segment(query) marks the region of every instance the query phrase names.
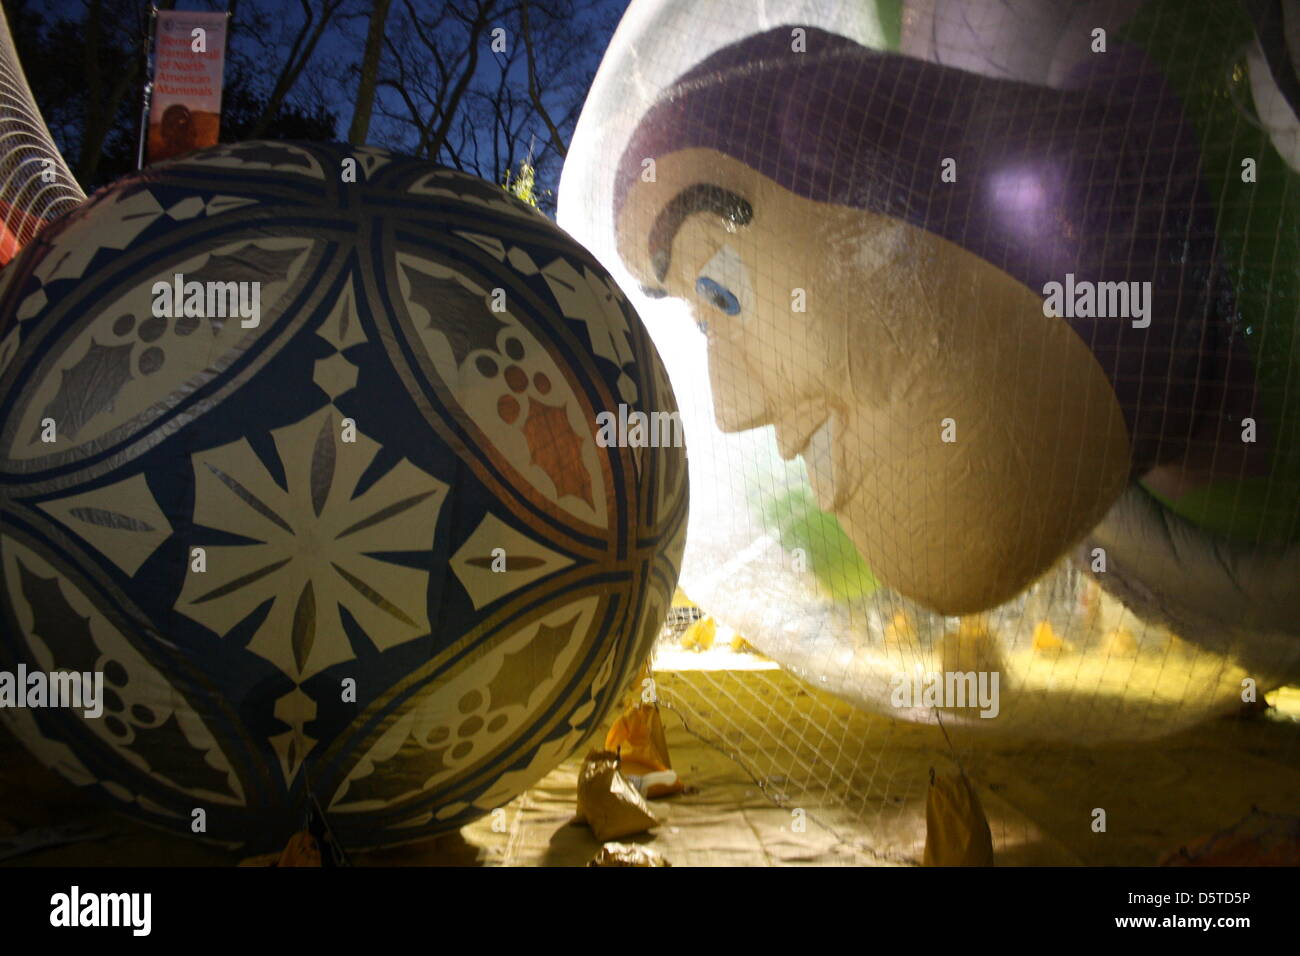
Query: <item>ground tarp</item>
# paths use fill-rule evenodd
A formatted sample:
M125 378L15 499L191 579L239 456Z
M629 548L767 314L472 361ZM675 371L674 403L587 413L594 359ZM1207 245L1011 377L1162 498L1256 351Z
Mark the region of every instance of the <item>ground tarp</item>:
M953 771L955 755L972 781L989 821L997 865L1151 865L1163 853L1232 824L1256 806L1272 812L1295 812L1300 802L1300 691L1281 691L1279 711L1265 719L1218 719L1163 741L1089 748L1017 741L899 722L858 710L780 670L656 672L672 763L689 787L686 793L652 803L662 823L654 832L623 840L653 846L675 866L920 864L923 852L929 769ZM104 839L43 849L4 861L6 865L235 865L242 855L152 830L102 808L29 757L9 734L0 734L0 838L53 823L87 822L111 834ZM446 838L353 856L358 865L584 865L601 847L587 827L572 824L582 754L577 754L503 809ZM1106 810L1106 832L1094 831L1096 808Z

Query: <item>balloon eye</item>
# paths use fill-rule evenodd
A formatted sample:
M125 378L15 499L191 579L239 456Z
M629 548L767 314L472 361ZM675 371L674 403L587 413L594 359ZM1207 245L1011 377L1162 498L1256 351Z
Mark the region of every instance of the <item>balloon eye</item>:
M701 275L696 281L696 292L707 300L716 308L728 315L737 315L740 311L740 305L736 296L729 290L712 279Z

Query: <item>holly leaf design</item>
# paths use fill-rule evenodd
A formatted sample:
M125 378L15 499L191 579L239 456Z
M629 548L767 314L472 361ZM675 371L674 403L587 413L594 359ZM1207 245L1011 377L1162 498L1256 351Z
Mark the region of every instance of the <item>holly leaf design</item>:
M43 417L53 419L59 430L73 437L96 415L105 410L111 410L123 387L131 380L130 363L133 345L103 346L92 340L86 354L73 366L62 371L59 389L54 399L46 406ZM39 427L30 440L31 444L40 441Z
M429 328L437 330L447 338L458 368L470 353L478 349L497 351L497 335L505 326L487 307L483 297L472 292L453 279L436 277L404 265L405 274L410 284L410 301L424 308L430 316Z
M173 712L164 723L155 728L135 725L134 741L128 747L143 757L154 774L165 778L188 792L200 790L234 796L227 773L212 766L204 759L205 752L193 746L185 736Z
M32 633L43 640L47 646L58 651L54 664L55 669L84 673L93 671L100 656L90 628L90 618L78 614L64 596L57 577L42 578L26 566L21 558L17 558L21 592L30 605L33 617Z
M287 281L289 269L302 254L303 249L266 250L250 244L232 253L215 253L196 271L185 275L185 280L204 282L257 281L264 284Z
M531 398L528 417L523 426L524 435L529 448L532 462L538 465L552 480L559 496L572 494L594 507L591 490L591 477L582 459L584 439L571 428L564 406L552 406Z
M491 710L512 706L526 706L533 691L544 682L551 679L559 653L570 641L580 615L576 613L572 618L553 627L543 623L539 625L537 633L517 650L503 655L501 667L488 685L488 690Z
M213 253L198 270L184 274L185 282L257 282L263 285L287 281L290 268L303 252L303 248L295 249L266 250L249 243L232 253ZM209 314L208 319L214 331L221 329L227 319Z
M428 751L408 735L396 753L387 759L374 761L374 770L366 776L350 781L341 806L375 800L391 803L408 794L416 792L422 784L448 769L445 761L450 745Z

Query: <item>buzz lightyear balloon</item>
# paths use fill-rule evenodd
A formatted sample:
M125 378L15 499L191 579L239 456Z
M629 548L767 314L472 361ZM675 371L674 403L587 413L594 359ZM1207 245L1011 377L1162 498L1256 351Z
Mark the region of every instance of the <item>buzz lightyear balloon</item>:
M855 4L644 3L629 8L592 88L561 183L560 220L661 308L645 310L696 433L712 433L711 449L691 457L696 498L682 584L695 600L784 662L846 696L924 720L936 711L898 697L899 673L979 662L1001 673L1008 698L997 725L1029 733L1097 737L1155 734L1239 701L1242 680L1269 686L1300 673L1300 339L1296 339L1300 217L1296 3L1258 7L1230 0L1103 2L892 0ZM1084 688L1107 706L1069 709Z

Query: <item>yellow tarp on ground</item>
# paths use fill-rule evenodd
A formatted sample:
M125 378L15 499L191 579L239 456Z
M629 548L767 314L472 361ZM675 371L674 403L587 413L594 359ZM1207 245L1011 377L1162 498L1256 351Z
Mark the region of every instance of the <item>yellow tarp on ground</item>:
M952 770L952 750L938 728L900 723L859 711L779 671L656 672L672 763L690 789L686 793L652 803L663 823L653 833L624 840L652 845L675 866L920 863L925 839L925 800L931 768ZM997 864L1150 865L1163 852L1231 824L1257 805L1264 810L1295 813L1300 806L1300 722L1277 720L1218 720L1164 741L1090 749L949 733L989 821ZM0 735L0 836L56 822L89 821L115 833L103 841L52 848L7 861L9 865L234 865L240 855L155 831L105 810L32 760L8 734ZM353 857L360 865L585 865L601 846L584 826L572 826L580 753L505 808L447 838ZM1096 808L1106 812L1106 832L1092 829Z

